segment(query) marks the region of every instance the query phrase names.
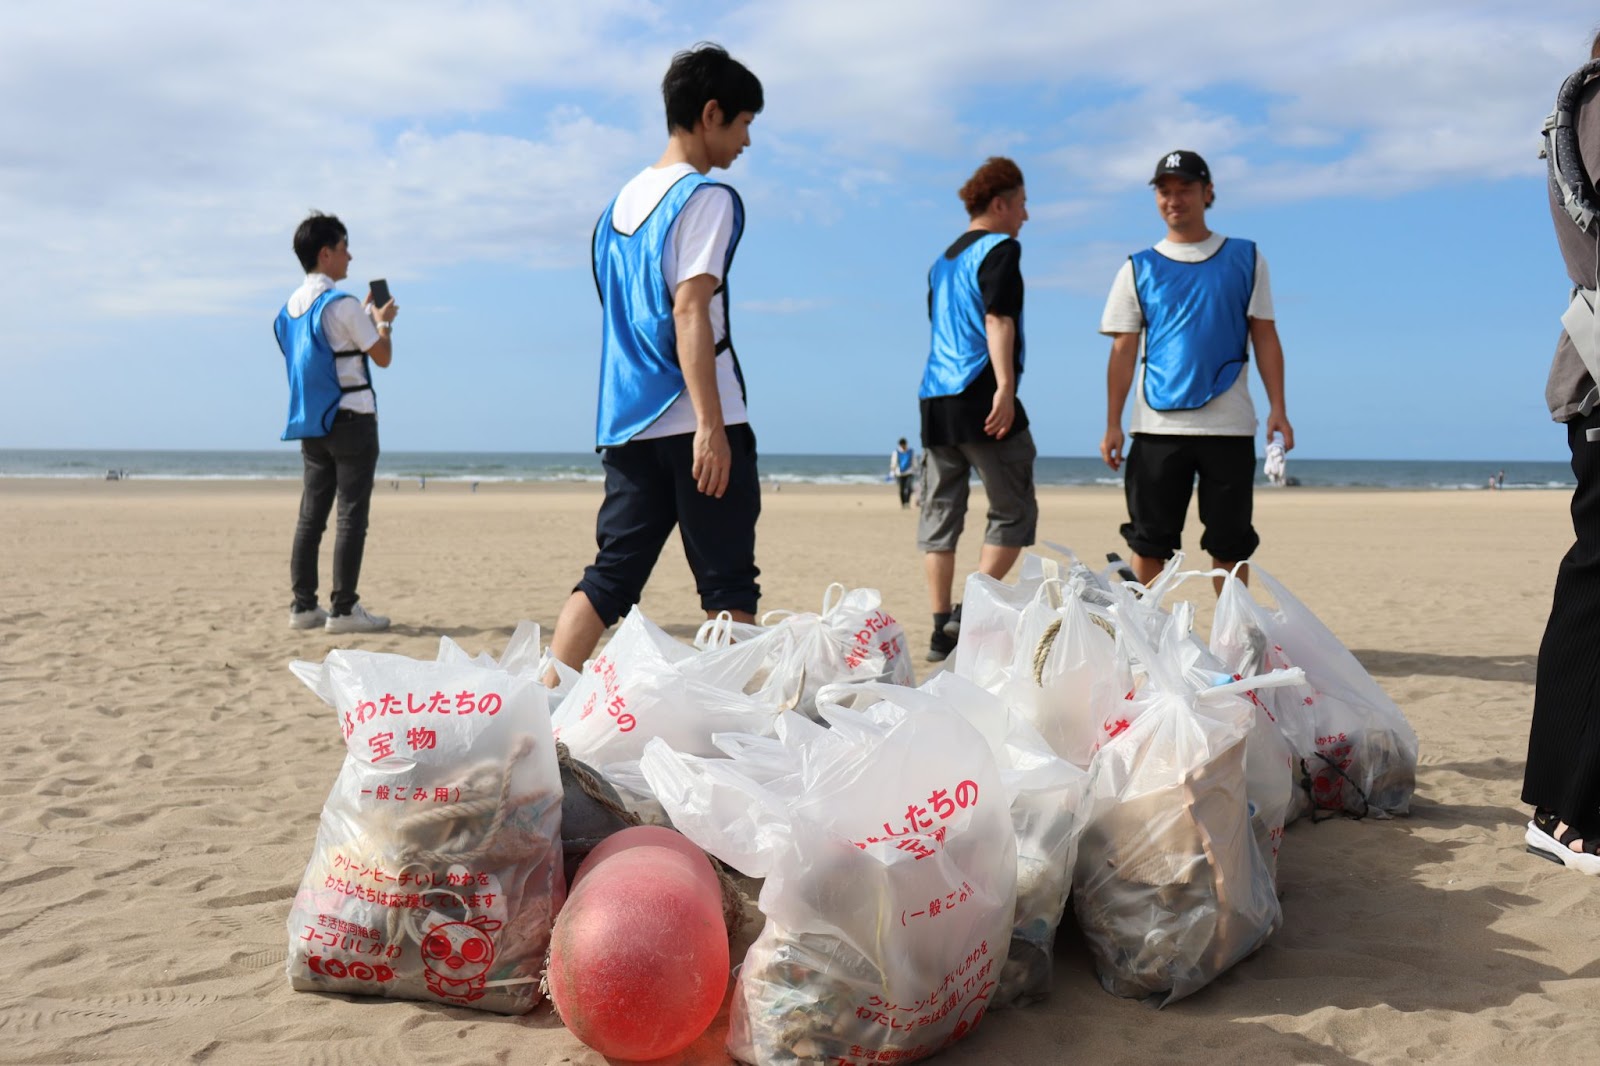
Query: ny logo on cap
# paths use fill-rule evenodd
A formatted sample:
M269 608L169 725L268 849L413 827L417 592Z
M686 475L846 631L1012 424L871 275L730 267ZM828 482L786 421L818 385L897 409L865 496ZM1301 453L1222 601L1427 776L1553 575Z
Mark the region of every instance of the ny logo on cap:
M1182 163L1181 153L1175 152L1166 157L1164 165L1169 168L1178 168Z

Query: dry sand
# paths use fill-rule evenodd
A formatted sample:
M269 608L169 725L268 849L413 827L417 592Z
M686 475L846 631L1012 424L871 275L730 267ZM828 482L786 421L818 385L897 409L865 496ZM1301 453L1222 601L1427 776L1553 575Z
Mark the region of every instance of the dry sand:
M497 653L520 617L549 624L590 553L598 486L378 486L362 587L366 603L396 620L389 634L345 639L287 629L287 557L298 489L294 484L0 481L0 769L0 1061L186 1063L600 1063L543 1008L519 1020L436 1006L291 993L283 975L286 912L312 846L319 809L344 756L333 716L285 668L341 644L432 658L439 634ZM1070 921L1059 946L1055 990L1047 1004L992 1016L940 1063L1305 1062L1600 1062L1599 883L1524 853L1518 797L1536 653L1557 560L1571 539L1563 492L1425 493L1291 490L1259 493L1260 558L1336 631L1404 709L1422 739L1422 764L1413 816L1398 821L1299 823L1289 829L1279 865L1285 927L1265 948L1201 993L1162 1012L1103 993ZM789 487L766 495L759 539L766 607L816 609L828 581L879 587L921 653L930 629L912 525L884 488ZM1120 493L1086 488L1044 492L1041 533L1094 559L1119 548ZM698 623L691 580L674 539L643 604L649 616L683 637ZM684 1061L720 1063L725 1017ZM1210 592L1189 586L1208 627ZM976 562L976 537L959 557L962 574Z

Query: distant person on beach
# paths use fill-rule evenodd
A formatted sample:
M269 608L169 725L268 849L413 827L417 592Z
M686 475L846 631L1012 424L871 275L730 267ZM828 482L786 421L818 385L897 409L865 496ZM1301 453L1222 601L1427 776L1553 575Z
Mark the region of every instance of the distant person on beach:
M1113 337L1107 375L1107 427L1099 451L1112 471L1122 468L1129 519L1120 529L1132 552L1132 566L1141 583L1151 582L1178 548L1197 474L1204 549L1215 567L1230 569L1256 552L1260 539L1253 525L1256 414L1248 388L1248 355L1251 347L1270 406L1266 424L1267 440L1281 433L1285 453L1294 449L1294 434L1285 409L1283 352L1275 327L1267 264L1253 242L1212 233L1205 217L1216 197L1207 163L1195 151L1175 150L1160 158L1150 183L1168 234L1152 248L1134 254L1118 271L1104 310L1100 331ZM1123 410L1131 388L1135 401L1129 429L1132 439L1124 456Z
M912 494L912 487L916 472L914 465L915 454L905 438L900 438L895 449L890 456L890 475L897 483L902 510L909 508Z
M944 661L959 638L960 608L952 605L956 547L967 515L970 473L976 468L988 499L987 523L978 570L996 578L1005 578L1022 550L1035 542L1038 513L1034 480L1035 446L1018 392L1025 351L1022 323L1024 289L1018 233L1028 218L1024 177L1014 160L991 156L958 191L969 218L968 228L936 259L929 272L930 352L919 392L924 463L918 533L934 622L927 661Z
M1502 469L1496 473L1494 480L1496 489L1503 489L1505 481L1505 471Z
M676 525L707 617L727 610L738 621L753 621L760 595L754 533L761 506L756 441L747 419L743 375L729 338L727 276L745 223L742 202L732 187L706 177L711 170L729 168L750 142L749 126L765 102L758 78L717 45L704 44L675 55L662 83L669 140L662 157L626 183L594 227L592 254L603 319L597 435L605 476L605 496L597 518L597 554L561 611L551 643L556 659L580 669L607 628L638 602L664 543Z
M1521 800L1534 809L1524 834L1527 846L1542 855L1588 874L1600 874L1600 442L1587 435L1600 432L1595 378L1578 346L1593 344L1593 319L1585 316L1600 286L1600 224L1580 225L1567 210L1558 188L1577 182L1587 197L1594 197L1593 183L1600 175L1600 63L1574 74L1578 100L1557 108L1571 114L1577 142L1568 168L1583 174L1563 173L1549 183L1550 209L1562 258L1575 293L1569 320L1580 337L1562 329L1544 390L1552 420L1564 424L1577 484L1570 504L1575 541L1558 566L1551 610L1537 658L1536 685ZM1600 58L1600 36L1591 41L1591 61ZM1555 156L1555 143L1546 145Z
M375 399L369 364L387 368L392 360L391 330L399 308L392 299L380 308L333 288L346 277L351 258L345 226L334 216L314 213L297 227L292 246L307 276L276 317L275 333L286 363L289 387L289 418L282 440L300 440L303 468L303 490L289 566L293 599L288 623L295 629L323 628L332 633L374 632L388 628L390 619L366 611L357 593L379 446ZM336 500L338 508L329 612L320 607L317 598L320 542Z

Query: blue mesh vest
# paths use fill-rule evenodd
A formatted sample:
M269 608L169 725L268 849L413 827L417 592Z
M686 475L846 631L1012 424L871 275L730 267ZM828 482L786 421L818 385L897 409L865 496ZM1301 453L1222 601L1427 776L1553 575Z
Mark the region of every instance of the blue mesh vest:
M678 359L673 300L662 265L673 225L691 195L704 185L719 185L732 195L734 222L719 291L723 302L725 328L730 330L716 347L717 354L729 350L742 393L745 385L736 355L732 350L728 308L727 276L743 229L744 213L739 195L730 187L693 172L676 181L633 234L620 234L613 225L614 200L595 225L592 248L594 277L602 307L603 327L596 439L597 449L623 444L656 421L687 387Z
M1149 248L1132 256L1135 286L1145 325L1143 390L1146 404L1154 411L1196 410L1231 388L1247 360L1248 310L1255 282L1256 246L1252 241L1228 239L1208 259L1193 263L1172 260Z
M932 336L930 351L919 391L919 400L960 394L978 378L989 358L983 297L979 283L978 272L984 260L997 245L1012 238L1000 233L989 233L975 241L952 260L941 254L929 271ZM1020 380L1024 353L1022 322L1019 315L1017 323L1016 374Z
M279 312L274 325L275 336L285 359L289 388L289 406L287 424L281 439L292 440L325 436L331 431L342 395L347 392L371 390L370 368L365 353L357 351L335 353L328 343L322 323L324 309L336 299L355 298L333 288L318 296L306 312L297 317L290 314L287 305ZM357 357L361 359L363 384L341 386L336 363L339 357Z

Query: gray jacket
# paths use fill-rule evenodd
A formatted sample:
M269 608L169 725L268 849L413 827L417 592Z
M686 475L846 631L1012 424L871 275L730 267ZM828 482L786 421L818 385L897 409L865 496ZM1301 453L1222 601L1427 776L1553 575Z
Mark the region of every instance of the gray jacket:
M1584 366L1565 329L1560 334L1545 390L1546 399L1553 421L1568 422L1580 416L1585 401L1595 389L1595 383ZM1573 285L1587 289L1600 288L1597 270L1600 266L1600 231L1585 233L1567 214L1561 204L1560 196L1552 182L1549 193L1556 234L1568 275ZM1594 102L1600 94L1600 77L1586 84L1580 103L1576 128L1586 175L1600 175L1600 105ZM1586 179L1584 192L1590 202L1600 203L1591 179Z

